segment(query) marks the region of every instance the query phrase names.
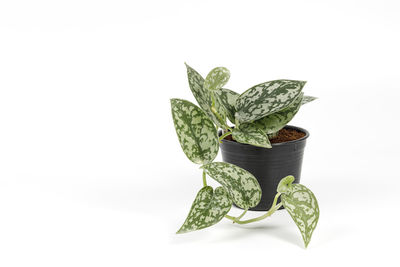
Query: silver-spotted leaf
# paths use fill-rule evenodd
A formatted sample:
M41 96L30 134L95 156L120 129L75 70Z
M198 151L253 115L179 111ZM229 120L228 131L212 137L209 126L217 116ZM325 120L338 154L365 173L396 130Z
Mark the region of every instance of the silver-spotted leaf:
M302 105L306 104L313 101L317 99L317 97L309 96L304 96L302 100Z
M187 157L193 162L197 164L203 164L211 162L214 160L218 152L219 146L216 128L212 122L200 108L188 101L180 99L171 99L171 107L172 115L177 135L182 148Z
M221 103L225 109L226 113L226 115L231 122L235 124L235 117L236 107L235 107L237 99L239 96L239 94L231 90L223 88L219 89L221 90L216 91L216 94L219 98Z
M206 77L204 84L204 88L207 90L211 90L213 91L218 90L224 86L228 81L230 77L230 73L228 69L224 67L216 67L210 71Z
M239 96L236 103L236 107L237 111L234 117L241 123L254 121L283 109L290 105L299 95L306 82L305 81L285 80L275 80L259 84L249 89Z
M295 177L291 175L290 175L281 179L278 185L277 190L278 193L285 193L290 191L291 189L292 184L295 179Z
M187 74L188 78L189 86L194 96L200 107L201 107L217 126L224 128L226 121L225 109L224 108L219 101L215 101L215 108L217 112L220 116L219 117L214 114L211 109L212 103L212 97L211 95L213 92L204 88L204 79L199 73L189 66L190 65L185 64L187 69Z
M235 204L243 209L247 209L256 206L260 202L261 196L261 189L259 184L256 178L249 172L239 167L229 163L221 162L213 162L202 166L206 173L211 177L221 184L229 193Z
M313 232L317 225L319 217L319 210L318 203L313 193L306 187L300 184L292 184L288 191L281 195L281 201L283 205L290 215L296 224L300 231L306 248L307 247L311 239Z
M233 129L232 136L237 142L257 146L259 147L270 148L272 147L268 137L266 133L260 129L254 124L250 123L248 123L240 125L240 128L236 127Z
M209 186L204 186L198 193L192 205L189 213L184 223L178 231L177 233L184 233L201 229L211 226L219 222L230 210L232 205L232 201L227 191L222 187L218 187L214 190Z
M284 109L279 111L257 120L253 122L257 127L263 130L266 134L270 134L275 133L286 126L293 118L297 113L301 106L302 105L303 93L299 93L301 94L296 98L294 102Z

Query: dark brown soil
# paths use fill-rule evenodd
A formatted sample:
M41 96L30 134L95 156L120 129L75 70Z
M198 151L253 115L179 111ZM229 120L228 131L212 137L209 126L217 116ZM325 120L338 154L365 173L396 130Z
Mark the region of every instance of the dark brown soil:
M294 129L281 129L279 132L277 137L273 138L270 139L270 142L273 143L281 143L285 142L292 141L299 139L305 136L306 134L303 132L298 131Z
M224 138L225 139L231 141L236 141L234 140L233 140L232 135L229 135Z
M270 138L270 142L273 143L281 143L285 142L292 141L299 139L305 136L305 133L303 132L298 131L294 129L281 129L276 137L272 138ZM230 134L229 136L225 137L226 140L235 141Z

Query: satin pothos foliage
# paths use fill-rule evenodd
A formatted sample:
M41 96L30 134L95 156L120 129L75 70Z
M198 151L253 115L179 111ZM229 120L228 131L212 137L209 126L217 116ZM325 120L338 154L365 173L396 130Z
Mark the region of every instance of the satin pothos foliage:
M283 80L276 80L263 83L254 86L240 94L228 89L224 88L230 77L230 71L223 67L217 67L210 71L205 79L191 67L186 65L189 84L191 90L199 106L182 99L171 99L171 106L172 116L179 142L184 153L193 163L198 164L203 171L203 186L197 194L192 204L189 214L177 233L185 233L205 228L213 225L226 218L238 224L244 224L258 221L270 216L282 206L286 209L300 230L306 248L317 224L319 216L319 210L317 201L313 193L303 185L293 183L295 177L291 176L284 177L279 184L273 204L266 214L249 220L241 220L248 210L259 204L262 192L257 179L249 172L233 164L222 162L213 162L218 153L219 143L224 138L229 135L238 142L266 148L272 148L268 137L275 134L287 124L294 116L302 105L317 98L304 95L302 91L305 81ZM236 217L228 215L233 203L244 210L240 216ZM222 185L214 189L207 184L207 175ZM224 133L218 138L218 129L222 129ZM227 120L236 125L233 127L229 126Z
M186 64L189 86L200 107L216 126L222 129L225 137L229 134L237 142L265 148L271 148L270 137L275 135L290 122L299 110L301 106L316 99L315 97L303 95L302 89L307 82L303 81L283 79L270 81L258 84L246 90L241 94L235 92L229 89L223 88L230 78L230 74L229 70L223 67L219 67L215 68L209 72L205 79L195 70ZM235 126L229 126L227 120L228 120Z

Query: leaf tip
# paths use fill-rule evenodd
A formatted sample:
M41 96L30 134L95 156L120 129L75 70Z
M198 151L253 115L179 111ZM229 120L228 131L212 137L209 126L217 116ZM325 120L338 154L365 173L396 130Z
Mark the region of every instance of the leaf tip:
M265 143L263 147L269 149L273 148L272 147L272 145L268 143L266 143L266 145Z
M184 62L185 67L189 70L189 69L193 69L186 63L188 62Z
M184 229L184 225L186 224L183 224L175 234L183 234L189 232L191 231L189 229L189 231L186 229Z

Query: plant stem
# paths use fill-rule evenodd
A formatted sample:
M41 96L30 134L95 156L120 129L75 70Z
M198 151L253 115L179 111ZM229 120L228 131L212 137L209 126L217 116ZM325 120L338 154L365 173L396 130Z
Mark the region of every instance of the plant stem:
M222 125L226 128L224 129L228 129L229 127L226 123L226 121L225 123L223 118L222 120L222 118L213 105L211 108L211 110L220 122L224 122L224 125Z
M247 213L248 209L245 209L242 214L237 217L229 216L230 215L225 215L225 217L233 221L234 224L237 220L238 221Z
M243 221L234 221L234 223L242 224L246 224L262 220L270 216L277 210L282 206L282 203L279 203L279 204L272 208L265 214L261 216L251 219Z
M240 220L247 211L247 210L244 211L242 215L236 218L228 215L225 215L225 218L232 220L233 220L233 223L244 224L246 224L262 220L270 216L284 204L280 203L277 206L276 204L279 197L281 193L277 193L271 206L271 207L267 212L267 213L261 216L251 219L243 221L240 221Z
M224 217L233 221L234 224L235 221L236 219L237 218L229 215L225 215Z
M206 172L204 170L203 172L203 187L207 186L206 176Z
M230 129L230 128L226 123L226 118L225 120L221 118L220 114L217 111L215 107L215 98L213 93L210 94L212 102L211 106L211 110L213 113L217 118L220 122L223 122L225 129Z
M247 213L248 209L245 209L244 211L240 216L236 217L236 220L239 220Z
M211 107L215 107L215 98L213 93L211 91L210 93L211 100L212 102Z
M240 123L239 122L237 118L235 116L235 127L239 128Z
M225 133L219 137L219 142L222 143L222 140L227 136L231 135L232 133L233 132L229 131Z

